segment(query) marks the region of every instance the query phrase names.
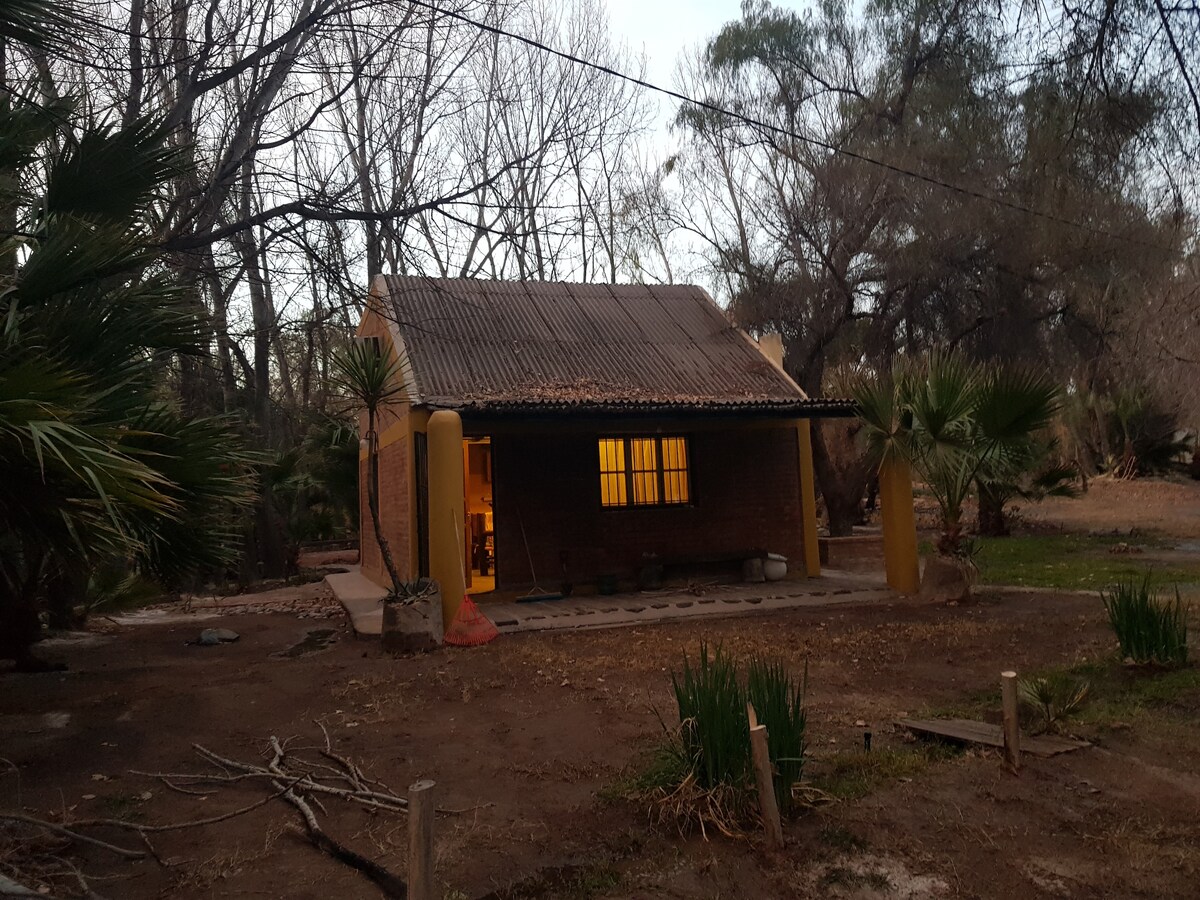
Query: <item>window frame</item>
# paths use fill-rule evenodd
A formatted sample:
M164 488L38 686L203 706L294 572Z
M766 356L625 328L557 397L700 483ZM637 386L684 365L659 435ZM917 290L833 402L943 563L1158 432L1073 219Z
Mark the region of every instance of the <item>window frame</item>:
M629 434L601 434L596 436L597 484L599 508L603 511L618 511L622 510L688 508L695 506L694 481L692 474L692 453L690 436L682 433L656 434L633 433ZM651 503L635 503L633 440L650 440L654 441L656 500ZM603 441L616 441L621 443L623 466L622 470L605 471L600 461L599 447ZM605 477L621 474L626 502L608 504L604 503L603 484ZM683 476L687 499L681 502L670 502L664 499L666 495L666 474L678 472ZM685 463L682 469L667 467L663 451L664 440L680 440L683 446ZM648 470L639 470L648 474Z

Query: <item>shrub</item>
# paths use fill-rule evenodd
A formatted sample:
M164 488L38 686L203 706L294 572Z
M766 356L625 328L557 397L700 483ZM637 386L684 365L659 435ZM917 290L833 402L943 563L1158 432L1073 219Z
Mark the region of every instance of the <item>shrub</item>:
M746 782L750 767L749 727L746 709L746 694L738 680L735 666L719 647L710 656L707 644L702 644L695 668L686 656L682 671L671 676L679 711L681 749L700 788L711 789L723 785L740 785Z
M1139 582L1134 578L1119 582L1109 592L1102 592L1103 601L1112 627L1118 640L1122 656L1140 664L1153 663L1179 666L1187 664L1187 610L1176 588L1174 602L1161 600L1159 591L1151 587L1151 577L1149 573Z
M1040 718L1042 730L1047 731L1066 718L1077 712L1086 701L1090 690L1090 685L1086 680L1074 678L1067 675L1050 675L1050 676L1022 679L1018 685L1022 699L1036 710Z
M787 812L793 805L791 787L802 778L805 750L806 712L804 701L807 678L807 665L803 681L797 682L781 663L756 659L751 661L747 673L747 698L754 708L760 723L767 727L769 755L775 766L773 785L780 811Z

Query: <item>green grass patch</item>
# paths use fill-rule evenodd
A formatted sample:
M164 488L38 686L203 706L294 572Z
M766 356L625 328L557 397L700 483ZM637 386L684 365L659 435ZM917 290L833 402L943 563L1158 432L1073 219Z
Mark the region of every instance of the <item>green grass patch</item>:
M562 888L559 895L565 898L588 898L608 893L618 887L621 882L621 875L617 870L606 866L592 866L568 879Z
M959 755L960 749L951 745L931 742L908 747L846 752L812 763L811 784L836 799L853 800L865 797L882 786L901 779L914 777L922 773L932 765Z
M1085 681L1088 685L1088 695L1080 709L1069 716L1062 727L1069 732L1071 724L1105 726L1118 722L1128 722L1145 717L1192 719L1200 712L1200 667L1168 669L1159 667L1127 666L1114 659L1035 671L1025 677L1031 679ZM1000 706L999 686L995 689L973 692L955 702L920 712L920 718L959 718L998 721ZM1023 707L1023 714L1028 711L1031 725L1036 716L1034 710Z
M680 752L677 743L668 739L664 740L639 756L632 766L616 780L599 791L598 796L602 799L611 801L622 800L636 800L655 790L669 790L681 783L689 773L688 761Z
M1142 576L1152 569L1156 582L1170 584L1200 584L1200 564L1157 564L1145 561L1139 554L1120 554L1108 552L1123 539L1113 536L1063 534L1059 535L1030 535L977 539L979 550L976 560L981 584L1012 585L1058 589L1098 590L1107 588L1120 581ZM1156 539L1138 538L1136 542L1139 546L1155 547L1161 545Z
M1168 670L1147 667L1127 666L1117 662L1080 665L1067 670L1073 676L1087 679L1091 685L1090 699L1076 718L1082 724L1108 725L1117 722L1127 722L1149 715L1165 718L1181 717L1192 720L1200 710L1200 669L1193 667Z

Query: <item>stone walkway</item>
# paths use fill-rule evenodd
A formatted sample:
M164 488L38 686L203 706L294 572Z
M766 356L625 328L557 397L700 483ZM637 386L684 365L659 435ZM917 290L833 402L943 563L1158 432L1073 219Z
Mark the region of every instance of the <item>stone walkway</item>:
M875 576L826 569L820 578L757 584L736 584L709 586L695 593L684 590L665 590L531 602L494 602L475 598L480 610L504 633L614 627L653 623L674 619L742 615L786 609L883 600L895 595L884 584L882 573ZM327 576L326 581L349 614L356 634L361 637L377 637L381 632L383 591L355 568L348 572Z

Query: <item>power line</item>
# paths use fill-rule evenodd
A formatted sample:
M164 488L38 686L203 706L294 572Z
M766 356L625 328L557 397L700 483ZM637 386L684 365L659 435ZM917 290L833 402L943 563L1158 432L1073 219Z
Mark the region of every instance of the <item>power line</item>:
M448 17L497 36L517 41L545 53L593 70L714 113L725 116L774 134L809 144L818 148L956 193L1003 207L1021 213L1079 229L1100 236L1140 245L1160 251L1169 250L1157 244L1120 234L1079 221L1040 210L996 196L941 180L927 174L912 170L809 136L738 113L706 100L698 100L679 91L657 85L644 79L552 47L539 41L443 8L426 0L408 0L411 4Z

